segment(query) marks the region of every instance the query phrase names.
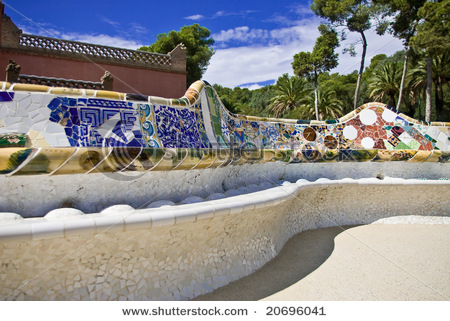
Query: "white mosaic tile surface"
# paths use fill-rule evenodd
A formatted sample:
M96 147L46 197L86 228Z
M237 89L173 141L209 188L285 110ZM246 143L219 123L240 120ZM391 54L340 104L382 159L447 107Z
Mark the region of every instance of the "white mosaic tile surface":
M228 196L238 195L244 192L238 188L248 189L253 185L268 188L283 180L294 182L301 178L313 181L322 177L335 180L350 177L355 179L381 176L405 178L450 179L450 163L410 163L400 162L346 163L322 163L300 164L286 164L278 162L277 163L249 164L212 169L162 172L149 172L144 175L132 173L73 175L10 176L0 175L0 183L2 187L0 195L0 212L10 212L17 213L25 217L34 217L43 216L50 211L65 206L71 206L86 213L99 212L113 205L126 204L136 208L145 208L155 201L181 202L192 195L206 199L216 193Z
M367 224L389 217L407 214L434 216L449 216L450 181L409 180L386 178L382 180L369 178L360 180L348 179L336 180L320 179L312 183L302 179L295 183L285 182L279 186L239 196L173 207L144 209L129 213L129 207L116 207L105 213L77 215L71 218L55 219L38 218L8 221L0 225L0 295L7 300L186 300L208 292L253 272L274 257L290 237L304 230L338 225Z

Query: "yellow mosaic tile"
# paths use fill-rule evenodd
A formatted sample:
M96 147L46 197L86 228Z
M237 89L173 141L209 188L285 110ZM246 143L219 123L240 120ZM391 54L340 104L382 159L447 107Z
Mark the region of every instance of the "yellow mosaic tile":
M30 148L19 148L12 147L8 148L0 148L0 174L9 174L18 169L20 165L26 161L28 157L32 156L36 149Z
M395 151L394 155L391 157L390 161L407 161L413 158L417 152L418 151L412 150L398 150L400 151Z
M118 92L112 91L98 90L96 93L96 97L102 98L115 99L119 100L123 100L124 98L123 94L122 94Z
M136 171L143 172L151 170L158 164L160 163L163 158L165 154L165 150L160 148L146 148L141 151L139 155L126 169L128 171Z
M374 159L372 161L378 162L381 161L389 161L392 156L394 155L395 151L391 150L378 150L376 155Z
M200 162L195 166L194 165L193 169L204 169L210 167L215 162L217 155L215 151L213 150L203 150L202 153L203 155Z
M433 150L431 154L425 161L426 162L438 162L439 158L441 155L441 153L439 151Z
M230 161L230 152L227 150L219 150L218 149L216 158L214 162L211 166L211 168L222 166L226 166Z
M54 87L56 88L51 88L49 89L49 93L57 95L58 95L79 96L84 94L82 90L80 89L70 88L58 87Z
M7 90L11 87L11 83L7 82L0 81L0 88L2 88L2 90Z
M149 98L149 102L152 104L159 105L169 105L169 100L164 98L150 96Z
M188 170L193 168L198 164L199 164L203 156L203 153L198 149L188 149L185 158L173 169L178 170Z
M17 84L13 84L13 90L16 91L21 91L40 92L48 92L51 87L40 85L35 85L27 84L15 83Z
M260 163L271 162L275 160L275 150L265 149L261 151L261 160L257 163Z
M110 151L104 161L94 168L92 172L116 172L126 170L136 158L141 154L142 148L136 147L111 147Z
M49 174L53 172L57 169L69 159L75 152L78 149L74 147L68 147L64 148L40 148L38 153L22 168L13 175L21 175L44 174Z
M92 170L104 160L110 153L110 149L103 148L89 147L79 147L74 153L67 162L62 165L59 169L52 173L52 175L73 174L79 174L86 173Z
M181 161L176 159L179 155L176 148L167 148L164 155L161 159L160 162L151 169L153 171L166 171L174 169ZM187 152L186 151L183 158L186 156Z
M417 151L413 158L409 159L408 162L424 162L429 158L432 153L432 151Z

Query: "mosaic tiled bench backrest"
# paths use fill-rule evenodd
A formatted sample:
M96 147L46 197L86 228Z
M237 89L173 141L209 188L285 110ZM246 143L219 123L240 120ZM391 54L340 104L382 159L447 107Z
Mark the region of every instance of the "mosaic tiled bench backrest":
M424 123L396 113L382 103L368 103L339 119L323 122L265 118L232 114L226 110L213 88L206 82L196 81L181 99L168 99L116 92L47 87L35 85L0 83L0 174L13 175L48 174L67 174L101 172L196 169L236 164L281 161L295 163L315 162L370 161L447 162L450 158L450 123Z

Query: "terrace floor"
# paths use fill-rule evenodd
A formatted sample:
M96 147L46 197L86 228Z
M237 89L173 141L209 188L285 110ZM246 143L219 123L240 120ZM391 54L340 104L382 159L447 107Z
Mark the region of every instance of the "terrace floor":
M422 301L426 300L445 301L450 300L450 224L372 224L355 227L332 227L303 232L291 238L285 245L279 255L253 274L231 283L211 293L196 298L193 300L231 300L240 301L244 300L309 301L334 300L369 301Z

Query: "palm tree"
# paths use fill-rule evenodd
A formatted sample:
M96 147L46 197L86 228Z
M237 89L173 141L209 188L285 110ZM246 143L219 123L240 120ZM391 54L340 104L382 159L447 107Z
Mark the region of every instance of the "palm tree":
M444 94L443 88L445 84L449 84L450 76L450 53L445 53L442 55L437 56L432 59L432 81L434 85L435 95L435 104L437 120L443 120L445 116L444 113ZM427 65L427 60L420 60L417 64L416 68L412 69L408 74L409 81L408 85L410 88L410 94L413 100L423 91L427 89L427 78L428 74ZM431 109L426 111L427 116L425 120L430 121Z
M381 68L375 69L372 76L368 80L369 97L377 101L384 101L387 97L388 103L391 107L396 107L396 97L399 93L399 86L401 82L402 72L399 64L392 62L385 63Z
M445 52L444 54L440 55L434 57L432 61L433 80L435 87L435 98L436 116L438 121L443 121L445 116L444 113L444 93L443 88L445 84L449 85L450 77L450 52Z
M296 76L289 77L289 74L283 74L278 80L275 86L275 96L270 100L270 104L268 108L269 111L274 113L275 117L279 117L288 111L294 109L300 105L302 100L308 92L307 88L307 81Z
M424 98L427 85L427 64L425 60L420 60L417 64L415 68L409 70L407 74L407 84L406 88L408 88L409 96L411 101L411 105L415 105L420 97L422 93ZM427 112L431 115L431 110ZM420 110L419 113L420 116Z
M344 111L344 102L338 98L335 91L327 88L319 88L317 92L317 98L319 114L319 120L330 119L336 119L342 116ZM303 107L303 112L301 115L305 118L310 119L316 115L315 106L315 99L313 91L311 94L305 97L302 101L301 109Z

